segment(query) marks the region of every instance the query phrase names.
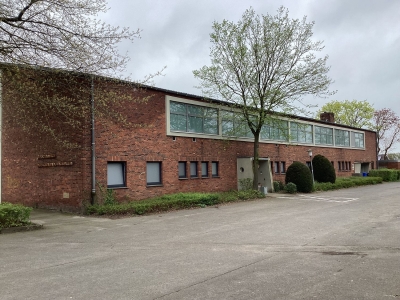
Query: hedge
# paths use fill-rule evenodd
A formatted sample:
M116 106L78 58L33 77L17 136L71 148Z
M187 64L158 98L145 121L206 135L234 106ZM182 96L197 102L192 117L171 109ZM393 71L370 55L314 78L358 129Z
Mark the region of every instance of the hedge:
M369 171L369 176L376 177L380 177L384 180L383 181L389 182L396 181L400 180L400 170L390 169L375 169Z

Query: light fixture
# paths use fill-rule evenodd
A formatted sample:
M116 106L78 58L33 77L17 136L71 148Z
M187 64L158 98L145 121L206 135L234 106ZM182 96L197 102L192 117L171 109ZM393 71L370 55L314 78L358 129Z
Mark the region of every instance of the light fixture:
M310 158L310 162L312 177L313 185L315 184L314 179L313 167L312 160L312 156L313 152L312 154L312 149L308 149L307 151Z

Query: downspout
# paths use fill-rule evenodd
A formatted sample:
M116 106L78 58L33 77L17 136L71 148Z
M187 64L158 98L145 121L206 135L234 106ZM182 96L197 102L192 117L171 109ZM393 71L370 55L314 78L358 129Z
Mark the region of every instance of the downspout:
M92 74L91 79L91 168L92 166L91 173L92 173L91 180L92 178L91 187L91 204L93 205L95 201L96 191L96 176L95 155L95 116L94 95L94 78Z
M1 205L2 195L2 129L3 131L2 124L2 100L3 102L2 93L2 71L0 68L0 203Z

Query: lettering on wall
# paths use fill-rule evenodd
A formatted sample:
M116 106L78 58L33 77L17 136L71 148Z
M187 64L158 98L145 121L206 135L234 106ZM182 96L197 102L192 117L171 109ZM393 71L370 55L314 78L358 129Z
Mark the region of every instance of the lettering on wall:
M56 154L41 154L43 155L38 155L38 160L49 159L54 159L56 158Z
M72 166L73 164L73 162L71 161L66 161L64 162L55 162L42 164L38 164L38 166L39 168L44 167L50 167L67 166Z
M60 162L55 162L43 163L39 163L38 166L40 168L47 167L51 167L68 166L72 166L74 162L70 161L62 161ZM38 160L54 159L57 157L56 154L40 154L42 155L38 155Z

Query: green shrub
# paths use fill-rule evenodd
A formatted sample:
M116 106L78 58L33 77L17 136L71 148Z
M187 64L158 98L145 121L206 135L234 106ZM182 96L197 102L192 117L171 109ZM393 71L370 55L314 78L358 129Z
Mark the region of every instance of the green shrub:
M285 186L283 182L282 181L278 181L279 183L280 190L283 190Z
M304 164L300 162L293 162L288 168L286 172L285 183L288 184L289 182L294 183L297 187L297 191L307 193L312 192L313 188L313 182L311 173L308 167Z
M369 176L376 177L381 177L383 180L384 181L388 182L395 181L399 180L399 170L391 169L375 169L369 171Z
M314 176L315 181L323 183L326 182L335 183L336 178L336 174L334 168L331 163L325 156L318 154L312 159L313 168Z
M242 178L244 179L239 179L239 186L241 190L251 190L253 187L253 180L250 178Z
M279 181L275 181L273 182L274 190L275 192L279 192L281 190L281 186Z
M29 219L32 208L17 204L13 204L4 202L0 204L0 228L11 227L19 226L29 224Z
M290 182L286 184L285 188L284 188L287 193L293 194L297 192L297 188L296 184L295 184L291 182Z
M341 178L339 177L334 184L330 183L331 182L325 183L316 182L314 186L314 190L317 191L324 191L333 190L352 187L358 186L375 184L382 183L383 181L381 177L351 177Z
M224 203L225 203L266 197L261 192L254 190L243 190L239 191L234 191L223 193L181 193L169 195L165 195L160 197L124 203L118 203L103 205L90 205L86 207L86 214L108 215L135 214L139 215L177 209L183 209L195 207L202 207Z

